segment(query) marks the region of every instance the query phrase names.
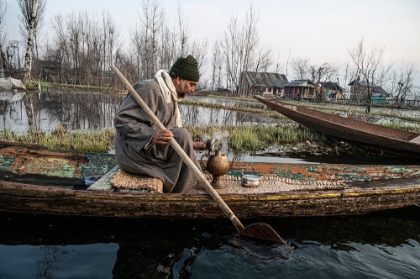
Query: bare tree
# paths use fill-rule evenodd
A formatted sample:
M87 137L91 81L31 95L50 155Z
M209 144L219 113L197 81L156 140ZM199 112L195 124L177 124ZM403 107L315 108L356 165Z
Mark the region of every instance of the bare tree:
M7 3L3 1L5 0L0 0L0 75L3 75L6 68L8 68L7 63L7 59L5 54L5 50L4 48L6 40L6 35L3 28L4 28L5 20L4 16L6 12L7 8Z
M23 83L29 82L31 78L32 64L32 57L34 37L36 33L40 23L42 21L45 9L46 0L17 0L18 2L21 14L21 29L25 39L27 39L27 48L25 58L25 73L23 79Z
M185 23L183 18L182 15L182 7L179 3L178 6L178 28L179 46L178 53L182 56L186 56L188 53L188 42L190 38L188 27Z
M134 30L130 37L131 47L135 56L135 63L138 69L138 76L141 79L151 78L160 66L159 63L160 60L159 56L163 51L161 46L162 32L165 31L163 19L165 18L164 11L160 4L156 1L150 0L143 0L142 3L143 8L140 17L141 24ZM168 33L164 34L168 36ZM167 51L165 55L168 55Z
M310 69L312 82L315 84L316 100L320 102L324 102L325 100L325 96L321 91L321 80L328 81L332 81L333 77L337 75L339 68L339 67L335 65L335 63L332 64L328 63L324 63L320 66L311 66Z
M409 96L411 96L415 87L413 83L415 71L414 63L406 63L402 62L400 66L398 71L394 71L390 74L392 75L389 91L395 93L393 94L398 107L404 104L404 100Z
M310 62L308 58L303 59L301 58L295 58L297 59L292 59L291 64L292 69L294 74L294 79L300 80L309 79L310 79Z
M384 48L377 48L375 45L372 49L368 51L365 46L364 40L362 38L354 49L349 50L349 54L356 68L356 76L366 81L367 85L367 112L369 113L371 109L372 97L372 93L375 85L381 85L384 81L392 66L383 67Z
M119 31L116 27L114 21L109 13L102 13L102 18L93 15L92 13L86 11L84 12L73 12L66 17L56 16L53 21L53 28L55 32L55 45L51 47L46 60L53 60L59 62L61 66L60 76L62 82L75 84L96 85L98 86L111 85L115 82L109 72L110 65L116 63L116 58L119 54L120 61L129 61L121 55L120 46Z
M262 70L266 70L271 61L271 53L270 49L259 44L259 38L257 29L258 17L255 12L252 5L251 5L246 15L244 24L240 26L238 18L234 16L232 17L227 29L222 36L220 41L224 59L225 68L227 76L227 88L231 87L232 92L239 94L245 94L246 86L246 80L241 78L242 73L254 69L259 71Z
M212 59L211 64L212 62L211 68L212 66L211 75L211 89L215 89L216 90L220 88L221 88L222 68L222 55L220 45L220 43L217 39L213 46L213 50Z

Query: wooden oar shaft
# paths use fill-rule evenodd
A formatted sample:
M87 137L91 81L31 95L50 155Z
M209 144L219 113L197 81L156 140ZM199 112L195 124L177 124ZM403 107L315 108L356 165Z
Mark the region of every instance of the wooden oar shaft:
M173 139L169 143L174 149L190 169L191 168L194 172L200 179L206 191L213 199L231 221L239 233L243 233L244 227L241 222L223 200L220 196L214 189L204 175L198 168L176 141L177 140ZM160 121L143 100L128 81L122 74L115 66L111 66L112 71L117 75L127 88L133 97L140 106L157 125L161 129L167 129Z

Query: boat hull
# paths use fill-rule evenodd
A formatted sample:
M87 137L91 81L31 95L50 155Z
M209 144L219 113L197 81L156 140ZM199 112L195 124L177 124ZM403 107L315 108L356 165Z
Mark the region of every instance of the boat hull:
M157 218L221 218L225 215L209 196L205 194L194 195L176 194L152 194L148 193L140 194L73 190L61 188L31 185L4 181L0 181L0 210L12 212L93 216L126 217ZM237 194L225 194L221 195L223 199L237 216L241 218L303 216L318 216L360 214L398 208L420 203L420 179L379 182L374 182L368 187L356 187L352 189L336 190L285 192L243 195Z
M319 111L291 105L277 100L256 96L256 99L271 108L302 125L306 126L310 129L320 132L337 139L342 140L362 148L379 150L385 152L413 157L420 158L420 134L391 128L373 124L366 122L339 116Z

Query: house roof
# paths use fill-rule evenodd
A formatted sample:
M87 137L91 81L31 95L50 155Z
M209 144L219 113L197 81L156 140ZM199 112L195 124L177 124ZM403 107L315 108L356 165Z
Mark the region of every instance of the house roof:
M333 90L343 91L345 90L341 87L335 82L321 82L321 86L325 88Z
M247 71L245 73L248 84L250 84L253 86L264 86L278 88L283 88L285 84L289 82L284 74L273 73L263 72L253 72Z
M352 81L347 85L351 86L357 84L363 87L367 87L368 86L370 87L375 86L373 87L377 86L372 82L369 82L369 83L365 80L357 81L359 80L354 80Z
M308 80L295 80L288 83L284 86L287 87L309 87L313 88L315 85L312 81Z
M384 90L381 86L377 86L373 83L369 82L369 84L366 80L360 81L354 80L348 84L351 86L357 84L362 87L373 87L373 95L384 95L388 96L392 95Z
M376 86L375 88L374 86L373 95L381 95L390 96L393 95L385 91L382 87L378 86Z

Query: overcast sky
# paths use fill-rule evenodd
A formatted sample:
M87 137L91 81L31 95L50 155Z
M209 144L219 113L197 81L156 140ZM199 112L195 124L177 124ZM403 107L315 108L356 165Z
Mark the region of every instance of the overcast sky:
M280 60L283 74L290 51L290 58L308 58L313 65L320 65L325 62L337 62L343 65L351 61L347 50L355 48L359 40L363 37L366 45L370 49L374 46L385 49L385 63L413 62L416 69L416 85L420 86L420 0L260 0L256 1L238 0L160 0L166 12L168 22L176 25L177 5L181 5L184 18L189 27L191 37L200 40L207 39L211 48L216 38L225 31L232 15L237 15L239 19L248 11L251 3L259 17L258 28L261 42L271 47L274 52L280 51ZM47 0L47 4L44 25L45 30L50 27L51 18L58 14L66 15L74 11L96 11L99 17L104 10L109 11L120 30L123 38L127 43L129 31L134 29L142 6L142 0ZM6 30L9 39L20 39L18 26L19 11L15 0L6 0L8 9L6 20ZM292 79L290 68L288 79Z

